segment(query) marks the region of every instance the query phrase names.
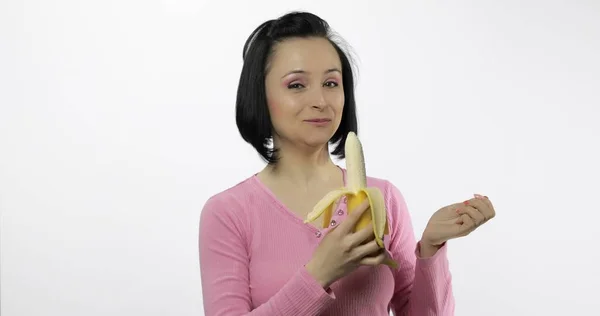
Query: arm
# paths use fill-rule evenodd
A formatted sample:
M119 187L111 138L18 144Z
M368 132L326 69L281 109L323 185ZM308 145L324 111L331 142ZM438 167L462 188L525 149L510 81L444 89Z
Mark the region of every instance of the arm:
M451 282L451 276L447 256L447 245L445 244L438 249L432 249L428 247L421 248L421 243L416 242L410 214L405 201L401 193L393 184L389 183L387 195L389 210L393 226L391 230L390 252L394 258L398 260L399 269L395 271L395 290L391 304L394 315L438 315L449 316L454 315L454 300Z
M252 305L249 284L249 256L248 247L250 243L248 238L249 230L242 216L233 212L242 206L235 205L232 199L227 201L213 197L207 201L202 211L200 219L199 248L200 267L204 309L206 316L275 315L319 315L335 298L334 294L326 291L308 273L303 265L291 278L270 300L253 310Z

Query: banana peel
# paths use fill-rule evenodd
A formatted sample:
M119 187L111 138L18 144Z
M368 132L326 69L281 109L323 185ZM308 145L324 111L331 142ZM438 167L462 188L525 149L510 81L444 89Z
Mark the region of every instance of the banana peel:
M370 225L373 229L376 241L380 248L385 248L383 240L383 236L389 233L389 224L387 220L387 211L383 194L378 187L367 187L367 181L363 149L360 141L354 132L349 132L346 139L345 148L347 177L347 181L346 187L334 190L328 193L317 203L304 221L306 223L312 222L323 214L323 228L328 226L332 216L332 206L341 196L346 196L348 213L350 213L366 200L368 199L370 208L370 212L364 212L353 229L354 233ZM398 268L398 263L391 258L387 258L383 263L393 268Z

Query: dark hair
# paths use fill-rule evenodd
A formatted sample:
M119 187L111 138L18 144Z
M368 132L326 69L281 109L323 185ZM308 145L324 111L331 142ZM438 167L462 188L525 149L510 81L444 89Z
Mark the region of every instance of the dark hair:
M334 40L335 36L326 21L311 13L303 12L291 12L275 20L270 20L263 23L254 30L248 38L243 49L243 65L238 86L236 104L236 124L243 139L254 147L261 157L270 164L277 163L277 148L270 148L269 144L272 142L272 125L267 104L265 81L269 59L273 52L274 45L292 37L319 37L327 39L333 46L337 52L341 61L342 69L342 83L344 88L345 102L340 125L328 143L336 144L331 153L341 159L345 158L345 152L344 148L347 135L350 131L357 133L358 128L354 92L354 76L350 58Z

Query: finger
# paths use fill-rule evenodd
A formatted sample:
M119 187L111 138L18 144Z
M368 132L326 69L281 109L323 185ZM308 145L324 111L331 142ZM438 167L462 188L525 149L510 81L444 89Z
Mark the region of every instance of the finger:
M339 225L339 229L346 233L352 231L358 221L364 212L368 209L369 209L369 200L367 199L363 202L353 210L349 210L348 209L349 213L344 221Z
M353 249L352 254L353 259L356 260L361 259L365 257L372 256L372 255L377 253L382 250L386 250L382 248L377 244L376 240L374 240L367 243L358 246Z
M484 216L479 210L472 206L467 206L463 207L458 210L458 214L461 215L465 214L469 216L473 222L475 226L476 227L477 227L484 223L486 220Z
M458 232L460 236L465 236L475 229L475 223L474 223L472 218L467 214L462 214L460 219L459 220L461 223L458 229Z
M487 221L495 217L495 210L490 200L486 197L481 200L483 201L485 206L484 208L480 210L483 214L485 216L486 220Z
M484 221L490 220L489 219L493 216L492 212L487 204L484 200L480 198L476 198L466 201L465 200L465 204L470 206L478 210L484 217Z
M360 260L360 264L363 265L375 266L383 263L388 256L385 250L381 251L376 255L374 256L365 257Z
M375 239L375 236L374 231L372 225L366 225L364 228L356 232L349 235L348 237L353 248L354 247L364 244Z
M484 203L485 201L487 206L488 204L489 209L487 210L488 212L486 215L487 218L490 219L495 217L495 209L490 199L486 196L484 198Z
M478 194L474 194L476 198L480 199L482 201L491 209L493 209L493 206L491 202L487 196L485 196Z

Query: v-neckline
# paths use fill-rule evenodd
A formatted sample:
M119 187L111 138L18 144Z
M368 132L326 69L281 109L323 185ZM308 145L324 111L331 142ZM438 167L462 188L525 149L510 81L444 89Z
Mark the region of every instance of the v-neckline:
M252 179L257 186L274 202L276 206L280 211L287 216L293 221L297 223L301 226L308 228L313 233L320 232L322 230L308 223L304 223L304 219L300 217L286 206L274 193L271 189L264 184L258 177L258 173L255 173L252 177ZM336 165L340 170L342 172L343 184L345 187L347 184L347 174L346 169Z

